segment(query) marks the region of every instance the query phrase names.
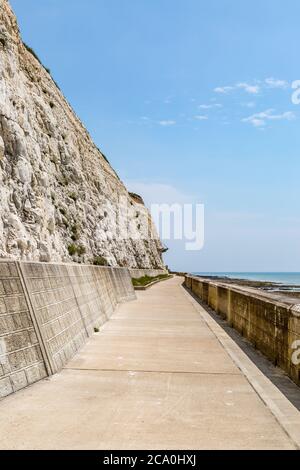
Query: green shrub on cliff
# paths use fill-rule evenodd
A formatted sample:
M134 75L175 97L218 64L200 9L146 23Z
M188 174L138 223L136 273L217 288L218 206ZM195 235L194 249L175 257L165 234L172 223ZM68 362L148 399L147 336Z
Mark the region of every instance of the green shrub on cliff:
M76 256L74 255L82 256L86 253L86 249L84 246L80 245L70 244L68 247L68 251L70 256Z
M104 257L100 256L98 256L93 259L93 263L91 263L95 266L108 266L108 262L107 261Z

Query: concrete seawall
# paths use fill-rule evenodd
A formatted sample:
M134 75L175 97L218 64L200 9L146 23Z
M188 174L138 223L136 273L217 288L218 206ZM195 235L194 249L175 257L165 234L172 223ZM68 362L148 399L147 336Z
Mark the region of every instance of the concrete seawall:
M64 365L71 359L93 333L110 318L119 303L135 299L135 294L128 269L118 268L106 268L83 265L28 263L0 261L0 399L61 370Z
M225 284L221 282L213 281L187 275L185 279L185 285L192 293L215 311L248 340L269 359L276 365L283 369L296 384L300 385L300 306L287 297L278 297L255 289Z

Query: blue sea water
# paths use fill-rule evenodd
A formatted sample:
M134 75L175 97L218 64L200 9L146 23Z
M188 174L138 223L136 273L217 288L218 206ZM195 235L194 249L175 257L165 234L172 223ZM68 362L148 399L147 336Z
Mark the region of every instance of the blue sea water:
M273 272L269 273L257 272L233 272L211 273L205 272L207 273L195 273L196 275L207 276L214 276L227 277L233 279L241 279L259 281L273 282L282 284L287 285L296 286L300 286L300 272Z

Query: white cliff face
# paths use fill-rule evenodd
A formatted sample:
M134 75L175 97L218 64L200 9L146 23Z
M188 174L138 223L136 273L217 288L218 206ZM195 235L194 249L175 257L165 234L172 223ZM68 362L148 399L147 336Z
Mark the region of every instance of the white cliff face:
M20 36L16 20L7 0L0 0L0 257L48 262L91 262L97 257L103 257L112 265L147 268L162 267L161 244L157 237L147 240L145 222L150 217L141 201L131 197L125 187L107 161L93 143L88 133L63 96L50 75L23 43ZM125 208L129 206L129 223L124 220ZM118 203L121 198L124 209L120 213ZM150 230L156 232L150 219Z

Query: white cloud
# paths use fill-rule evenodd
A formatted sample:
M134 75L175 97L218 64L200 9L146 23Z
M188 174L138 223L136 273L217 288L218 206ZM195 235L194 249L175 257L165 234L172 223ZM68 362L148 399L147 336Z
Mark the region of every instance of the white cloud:
M233 88L235 87L229 86L225 86L223 87L218 87L213 90L217 93L223 94L226 94L235 89Z
M238 83L236 86L236 88L244 89L247 93L252 94L258 94L260 91L260 86L258 85L251 85L245 82L241 82L243 83Z
M159 125L163 127L170 127L175 125L178 123L174 120L166 120L156 121L146 116L143 116L139 119L145 123L148 123L155 124Z
M228 86L220 87L215 88L214 91L217 93L223 94L227 94L237 89L242 89L246 92L250 94L258 94L260 91L260 87L258 84L252 85L243 81L232 86Z
M285 89L289 87L289 83L285 80L281 80L275 79L271 77L272 78L267 78L265 81L266 85L270 88L278 88Z
M246 93L254 95L258 95L261 91L262 88L285 89L289 87L289 82L285 80L280 79L276 79L272 77L269 77L262 81L256 80L253 84L246 82L239 82L234 85L228 86L218 87L214 89L214 92L222 94L227 94L235 90L241 89L245 91Z
M275 114L275 113L274 109L268 109L266 111L254 114L253 115L243 119L242 122L250 123L251 124L255 127L260 128L258 127L263 127L267 125L268 121L276 121L285 120L290 121L294 119L296 117L294 113L289 111L290 112L286 112L279 114Z
M296 117L294 113L290 111L289 112L285 112L281 114L277 115L273 115L269 116L269 119L276 120L294 120Z
M209 119L208 116L204 115L197 115L193 118L197 119L195 120L204 121Z
M176 125L176 121L172 120L161 120L163 121L159 121L158 123L160 126L167 127Z
M205 104L199 105L199 109L207 109L220 108L224 107L222 106L224 105L217 103L213 104Z
M249 122L255 127L264 127L266 125L266 121L262 119L258 119L260 118L253 116L247 119L244 119L244 122Z

